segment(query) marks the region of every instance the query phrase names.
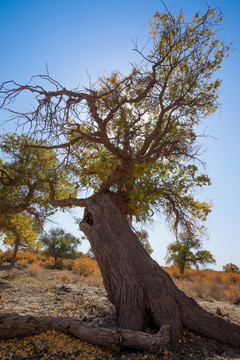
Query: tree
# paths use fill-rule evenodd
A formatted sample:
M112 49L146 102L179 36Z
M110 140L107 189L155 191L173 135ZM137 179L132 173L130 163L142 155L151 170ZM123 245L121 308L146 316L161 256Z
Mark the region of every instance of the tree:
M34 245L37 237L36 230L34 224L34 219L28 215L23 213L17 213L17 214L6 216L0 215L0 230L3 235L3 240L4 244L14 248L13 255L11 261L11 265L14 266L16 261L17 253L20 247L26 247Z
M56 262L59 257L68 258L73 258L77 256L77 252L76 250L77 246L81 244L81 239L77 238L70 233L66 233L63 229L59 228L51 229L50 229L49 233L44 234L39 237L40 242L41 242L46 250L45 252L50 256L54 257L56 264Z
M183 234L183 233L179 235L179 240L169 244L167 249L166 262L168 264L172 263L179 268L181 274L185 274L184 273L185 268L190 268L192 264L198 269L198 264L204 265L214 263L215 265L216 261L210 251L205 250L201 250L202 245L200 240L193 236L188 236L188 234Z
M239 267L236 265L232 263L230 263L226 264L226 265L222 267L224 272L229 273L239 273L240 271Z
M148 236L149 238L149 236L147 231L143 229L144 230L138 231L136 231L135 234L142 245L146 251L150 254L152 254L153 250L151 247L150 243L149 242Z
M8 134L0 136L0 147L3 157L7 160L0 159L0 231L3 235L4 243L14 248L12 260L12 265L14 265L19 247L24 247L33 246L37 238L37 233L42 231L43 224L47 217L53 214L57 210L49 203L49 182L55 182L58 196L68 196L69 190L66 189L66 185L70 186L69 177L64 170L60 166L55 154L53 150L40 149L25 146L30 142L35 145L39 142L24 135L20 136L16 134Z
M175 231L187 231L191 234L202 231L202 224L211 210L211 204L196 200L193 195L194 191L211 182L208 176L200 171L198 164L200 149L197 130L202 119L213 113L218 108L217 95L221 82L214 74L220 67L223 58L229 54L230 47L223 44L217 37L223 14L209 7L204 15L196 14L191 22L185 22L183 14L175 15L166 10L164 14L156 13L151 24L151 38L144 51L134 48L141 57L140 65L133 65L128 76L116 72L103 76L90 88L69 90L48 75L33 77L31 82L23 86L13 81L4 82L1 87L2 107L11 109L11 103L20 93L25 92L34 97L35 108L27 113L14 111L19 123L31 122L32 135L46 135L51 145L36 145L44 149L58 149L63 160L63 150L68 168L77 177L82 195L88 189L88 197L71 197L56 200L54 184L51 183L50 199L53 206L66 207L76 206L86 208L80 227L89 240L103 277L104 284L110 300L116 307L118 326L126 329L143 330L147 327L160 328L167 323L170 327L170 341L180 340L183 327L221 341L239 345L240 337L240 327L205 311L177 288L171 279L143 248L128 223L134 221L147 221L153 212L160 212Z

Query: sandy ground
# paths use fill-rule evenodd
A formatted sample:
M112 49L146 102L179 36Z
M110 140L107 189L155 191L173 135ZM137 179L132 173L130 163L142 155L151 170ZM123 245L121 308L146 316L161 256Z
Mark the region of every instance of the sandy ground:
M105 290L85 285L65 284L50 285L38 283L33 281L28 283L16 281L11 282L4 281L0 283L1 296L0 303L0 313L6 313L15 312L20 315L51 316L66 316L93 323L104 326L115 325L115 316L114 307L108 302Z
M116 325L115 316L115 311L113 305L108 302L105 289L89 286L83 283L72 284L68 284L56 281L47 281L43 282L33 277L11 277L10 271L0 270L0 314L3 314L15 312L21 315L50 316L67 316L98 325L107 327ZM230 321L237 322L240 326L240 306L224 302L216 301L196 300L207 310L211 312L219 315ZM198 353L188 356L184 353L180 356L180 350L184 348L182 346L179 351L172 349L172 357L166 357L170 359L188 359L192 358L199 359L240 359L240 355L236 350L231 353L231 351L224 355L224 349L217 349L215 354L215 349L213 345L207 356L203 350L203 357L198 357ZM202 344L197 347L204 349L208 345ZM220 352L223 355L213 355ZM191 340L192 344L195 341Z

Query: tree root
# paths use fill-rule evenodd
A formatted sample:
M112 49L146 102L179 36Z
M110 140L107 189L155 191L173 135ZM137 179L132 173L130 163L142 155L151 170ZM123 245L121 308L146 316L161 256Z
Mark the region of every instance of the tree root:
M64 317L48 317L22 316L15 313L11 313L9 314L0 315L0 339L8 339L18 337L23 337L30 336L44 332L48 330L56 330L93 344L107 346L119 346L144 350L151 350L166 345L169 341L169 325L163 325L157 334L150 334L143 332L117 328L105 328L88 325L78 320Z

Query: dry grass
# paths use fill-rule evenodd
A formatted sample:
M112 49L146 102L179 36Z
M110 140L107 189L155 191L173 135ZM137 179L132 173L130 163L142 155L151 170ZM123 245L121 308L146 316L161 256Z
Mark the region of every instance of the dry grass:
M103 288L103 279L101 275L102 274L97 274L99 275L92 275L86 278L85 277L85 282L87 285L96 287Z
M46 273L46 270L44 268L37 264L32 264L27 267L27 271L28 275L32 276L33 277L39 277Z
M65 259L63 258L59 259L55 262L54 258L43 255L41 253L35 254L23 251L18 251L16 261L16 265L25 268L21 271L18 271L17 267L10 270L6 276L10 276L13 279L21 277L27 278L31 282L34 277L34 281L50 282L69 284L85 283L87 285L98 287L103 287L103 282L99 267L95 259L87 257L87 256L75 259ZM1 261L10 263L14 251L9 249L5 252L0 251L0 264L1 266Z
M41 252L34 254L29 252L23 251L18 251L16 258L16 262L23 264L32 264L41 266L48 269L68 270L72 270L73 272L82 276L97 275L101 274L99 268L95 259L85 256L75 259L59 258L55 263L55 259L53 257L49 257L40 253ZM0 251L0 261L4 261L10 263L13 255L13 250L9 249L5 252Z
M21 264L25 264L26 269L24 270L25 276L32 277L41 281L46 281L50 280L57 283L61 282L66 284L71 283L75 284L83 282L90 286L103 287L103 282L99 267L95 259L85 256L78 258L74 260L70 259L58 259L56 264L54 258L44 256L40 253L34 254L23 251L19 251L17 255L17 262ZM208 300L229 301L235 304L240 304L240 273L229 273L218 271L186 269L183 276L176 267L165 268L179 288L191 297ZM13 253L12 249L5 252L0 251L0 264L4 261L10 262ZM7 276L16 277L16 269L13 269Z
M240 303L240 286L238 286L238 289L236 286L230 285L228 289L229 290L225 290L224 293L231 301L232 302L237 305L239 305Z
M228 301L232 302L236 304L240 303L240 273L228 273L217 271L201 270L197 270L187 269L183 275L180 274L177 268L172 267L164 269L170 274L177 286L189 296L201 299L210 300Z

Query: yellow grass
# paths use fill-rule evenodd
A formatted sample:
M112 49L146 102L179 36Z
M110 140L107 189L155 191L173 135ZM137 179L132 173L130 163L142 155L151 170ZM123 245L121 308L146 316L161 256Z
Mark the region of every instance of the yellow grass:
M169 268L164 268L171 276L177 286L189 296L209 300L228 300L234 303L240 303L240 273L227 273L219 271L201 270L197 270L189 269L185 270L184 275L180 274L178 269L174 267Z
M17 255L17 262L28 265L26 271L30 276L43 280L47 278L60 282L67 283L78 283L84 281L87 285L102 287L103 282L100 270L95 259L85 256L75 259L58 259L56 264L54 258L45 256L39 252L35 254L23 251L19 251ZM211 300L218 300L229 301L236 304L240 304L240 273L228 273L220 271L186 269L184 275L180 274L179 269L175 267L166 267L165 269L170 275L177 286L189 296L202 299ZM5 252L0 251L0 263L4 261L10 262L14 250L8 250ZM62 272L56 272L55 268ZM48 272L52 269L52 273Z

